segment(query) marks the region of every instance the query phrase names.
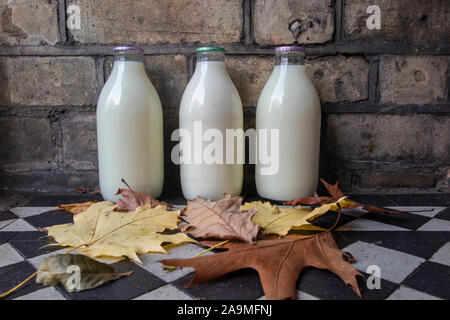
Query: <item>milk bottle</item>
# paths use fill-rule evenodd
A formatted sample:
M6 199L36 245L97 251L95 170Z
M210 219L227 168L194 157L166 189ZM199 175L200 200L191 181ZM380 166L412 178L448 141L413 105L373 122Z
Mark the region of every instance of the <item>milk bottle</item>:
M163 120L161 102L155 89L146 74L142 60L142 49L135 47L117 47L113 49L115 56L115 60L112 72L101 92L97 108L97 127L100 189L105 200L115 201L119 198L115 194L119 187L125 187L121 180L123 178L134 191L155 197L160 196L163 184Z
M180 165L180 175L183 194L185 198L190 199L200 196L207 199L216 200L223 198L224 194L240 195L243 181L243 163L237 163L235 156L232 162L226 160L227 153L232 152L237 156L237 143L233 146L234 150L226 149L226 129L243 129L243 113L241 101L237 91L228 74L224 62L224 49L215 47L203 47L196 50L197 56L196 69L183 94L180 106L179 117L180 135L184 129L189 135L190 141L184 145L190 148L189 153L186 149L181 151L182 157ZM221 134L224 140L216 145L215 155L217 161L211 162L202 155L208 154L206 147L217 139L205 139L208 129L212 129Z
M263 166L258 159L255 168L255 180L258 194L262 197L274 200L289 200L299 197L311 196L316 190L318 179L321 114L319 97L305 70L304 63L304 48L296 46L276 47L276 63L272 73L263 90L258 101L256 114L257 144L257 150L271 150L266 145L261 145L268 142L259 139L261 129L269 130L274 129L279 129L279 169L275 174L263 175L261 171Z

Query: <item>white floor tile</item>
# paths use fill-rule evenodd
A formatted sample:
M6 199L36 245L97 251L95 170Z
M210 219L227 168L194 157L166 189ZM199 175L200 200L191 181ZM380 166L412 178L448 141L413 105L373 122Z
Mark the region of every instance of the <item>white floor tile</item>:
M168 284L169 285L164 286L145 294L134 299L135 300L192 300L192 298L172 285Z
M422 263L425 261L424 259L408 254L394 250L385 248L372 244L358 241L342 249L342 251L350 252L355 258L356 262L352 264L356 269L367 273L367 266L375 265L380 268L380 274L381 278L396 283L400 283Z
M46 287L48 288L41 289L25 295L19 297L13 300L66 300L62 294L57 291L54 287Z
M344 225L343 225L336 229L338 231L409 231L408 229L396 226L362 218L360 218L352 221Z
M187 274L188 274L195 270L192 268L182 268L184 269L177 268L176 270L172 271L163 270L163 265L157 261L159 260L173 258L190 258L199 253L205 250L193 244L187 244L185 245L179 246L168 250L168 254L152 254L139 256L142 262L141 267L149 271L163 280L167 282L171 282L182 277ZM211 254L211 252L207 252L206 254Z
M439 298L420 291L410 288L406 286L400 286L397 290L392 293L387 299L388 300L442 300Z
M18 219L10 219L12 220L8 220L0 221L0 230L5 227L17 220Z
M28 259L28 262L32 264L36 269L38 269L43 260L48 257L59 254L64 254L68 249L62 249L57 251L56 251L45 254ZM76 253L74 252L73 252L74 254Z
M441 247L438 251L434 253L430 260L434 262L435 262L449 266L450 266L450 242L447 242L446 244Z
M415 214L431 218L438 214L439 212L447 208L448 207L442 207L422 206L402 206L398 207L386 207L388 208L402 211L409 212L412 214ZM410 212L411 211L415 211L414 212ZM434 209L431 211L429 210ZM422 210L424 211L419 211Z
M428 222L420 227L417 231L450 231L450 221L436 218L434 218Z
M25 218L31 216L38 215L45 212L59 209L56 207L17 207L15 208L11 208L10 211L11 211L19 217L21 218Z
M12 231L16 232L31 231L37 231L37 229L24 220L22 219L17 219L17 220L1 229L1 231Z
M10 245L6 243L1 245L0 246L0 267L2 267L24 261L24 258Z

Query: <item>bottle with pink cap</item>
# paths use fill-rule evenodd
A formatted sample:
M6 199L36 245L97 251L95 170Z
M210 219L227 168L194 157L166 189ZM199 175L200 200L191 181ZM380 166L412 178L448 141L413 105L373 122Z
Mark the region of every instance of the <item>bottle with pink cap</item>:
M255 175L257 191L260 196L268 199L284 201L299 197L312 196L317 187L318 179L321 114L320 102L316 89L306 73L304 62L304 48L297 46L288 46L275 48L276 60L274 69L259 98L256 114L257 144L257 161L255 169ZM272 150L271 163L266 163L262 156L265 150ZM277 137L277 139L262 139L265 137Z

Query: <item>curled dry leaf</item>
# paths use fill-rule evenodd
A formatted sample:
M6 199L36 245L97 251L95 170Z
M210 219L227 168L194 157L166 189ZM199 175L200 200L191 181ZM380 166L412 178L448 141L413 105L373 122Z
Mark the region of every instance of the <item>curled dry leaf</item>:
M60 208L64 210L73 214L78 214L78 213L86 211L90 206L91 204L99 202L97 201L88 201L90 202L77 203L62 205L58 205L58 208Z
M256 240L259 228L258 225L252 222L252 218L256 212L256 207L245 211L239 209L242 202L243 198L238 196L232 197L228 195L224 199L214 202L199 197L193 200L189 200L187 207L183 212L184 216L181 218L188 223L180 227L182 231L190 234L195 237L206 238L231 239L236 239L252 243Z
M150 203L151 208L155 208L159 205L163 205L167 207L172 207L172 206L164 202L159 201L150 196L138 193L128 189L119 188L116 195L122 195L123 199L119 199L116 204L118 210L132 211L136 210L139 206L143 206Z
M86 211L74 215L74 224L65 224L48 227L44 229L57 242L55 245L67 246L78 249L78 253L94 258L99 257L114 258L127 257L139 263L138 254L157 253L167 253L162 246L163 243L172 243L176 244L195 241L182 233L168 234L160 234L166 230L174 230L178 229L180 210L168 211L165 206L151 207L150 203L139 207L135 211L127 212L115 211L116 206L110 202L106 201L92 204Z
M345 194L339 189L337 181L334 185L327 182L323 179L320 179L331 196L320 196L320 197L316 194L312 197L297 198L290 201L283 202L285 205L296 206L301 204L308 205L318 205L327 204L335 201L340 198L345 197ZM372 205L362 204L348 199L340 204L341 208L351 209L360 207L367 211L377 213L395 214L399 214L404 213L401 211L378 207ZM330 210L337 210L337 208L333 208Z
M277 234L283 236L287 234L291 230L319 230L323 231L324 229L309 223L314 219L324 214L335 207L339 204L345 201L345 196L335 202L323 205L314 209L298 207L294 208L279 208L276 205L272 206L269 202L263 203L259 201L255 202L245 203L241 208L241 210L246 210L257 209L257 213L253 216L252 221L258 224L261 228L263 234Z
M58 254L44 259L38 269L36 282L44 285L55 286L61 284L70 292L77 291L81 291L95 288L107 282L115 280L124 276L130 275L132 271L124 273L116 273L113 267L107 264L99 262L86 256L80 255L70 255ZM78 282L71 281L71 276L73 279L75 271L79 271L79 275L75 275Z
M253 244L230 242L222 246L230 250L212 255L186 259L167 259L160 261L164 265L195 268L195 276L188 286L200 284L234 271L246 268L251 268L257 271L265 294L268 299L297 299L296 281L301 271L307 267L314 267L322 269L327 269L336 274L360 296L361 294L355 276L363 276L344 259L343 253L337 246L330 232L328 231L315 236L290 236L277 240L260 240Z

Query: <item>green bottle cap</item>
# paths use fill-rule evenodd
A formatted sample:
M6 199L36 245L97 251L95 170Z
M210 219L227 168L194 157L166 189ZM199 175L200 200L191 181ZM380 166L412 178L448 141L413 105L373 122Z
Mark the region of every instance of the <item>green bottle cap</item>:
M218 52L225 53L225 50L222 48L220 47L208 46L206 47L201 47L197 48L195 52L197 53L206 52Z

